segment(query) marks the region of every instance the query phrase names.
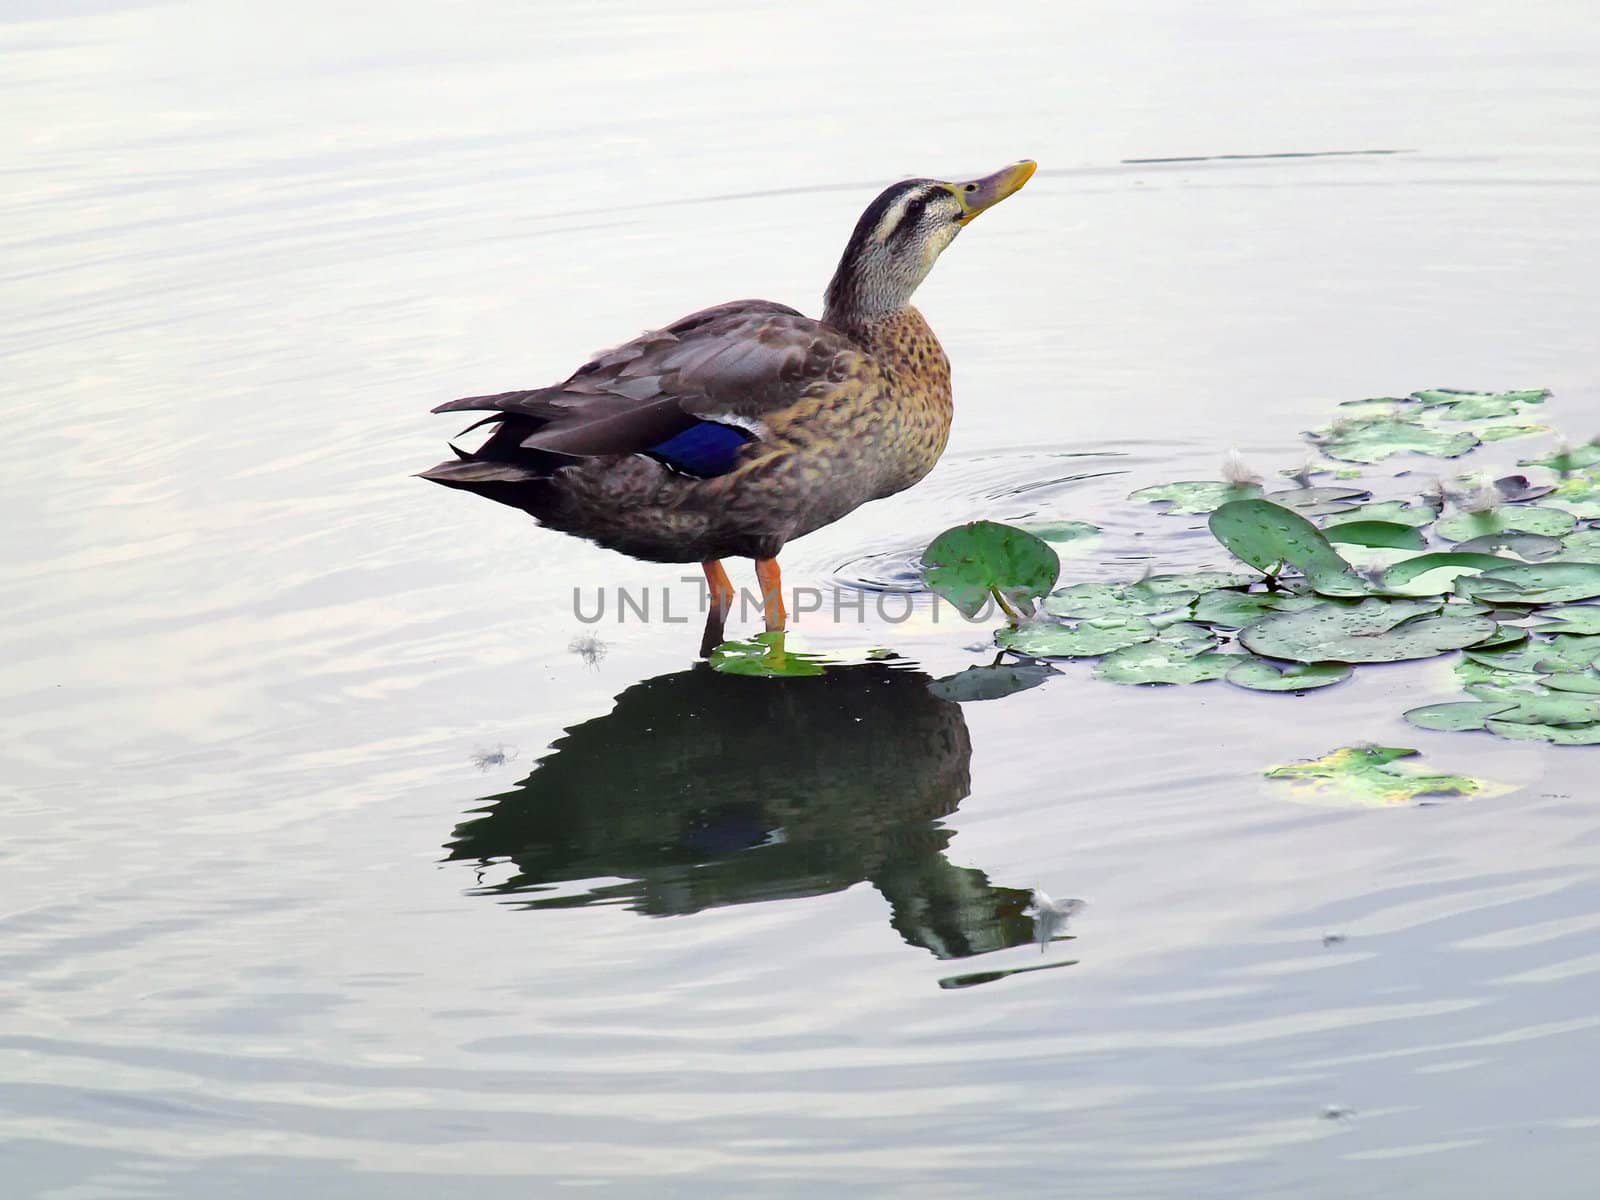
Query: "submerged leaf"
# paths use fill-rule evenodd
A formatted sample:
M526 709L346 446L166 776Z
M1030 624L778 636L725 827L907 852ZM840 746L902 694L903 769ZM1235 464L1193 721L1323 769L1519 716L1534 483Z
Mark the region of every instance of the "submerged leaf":
M1226 678L1229 683L1253 690L1276 692L1300 691L1327 686L1344 681L1352 674L1352 667L1342 663L1298 663L1288 664L1250 657L1245 659L1228 671Z
M1245 648L1262 656L1304 662L1388 662L1431 657L1483 641L1495 632L1496 623L1490 617L1452 610L1440 612L1437 604L1419 601L1366 599L1357 605L1328 604L1304 611L1274 614L1241 631L1240 642Z
M969 702L996 699L1038 686L1059 672L1049 665L1034 663L1002 663L991 665L973 666L953 675L931 681L928 685L929 691L940 699L959 702Z
M1100 527L1084 521L1063 520L1057 521L1021 522L1018 527L1051 544L1060 554L1063 547L1090 542L1102 532Z
M1209 512L1229 501L1259 495L1262 487L1255 484L1238 484L1225 481L1181 481L1139 489L1131 494L1127 499L1170 504L1164 511L1168 515L1189 515Z
M1314 801L1392 805L1409 803L1425 797L1442 796L1466 797L1504 792L1508 789L1466 776L1426 773L1397 761L1419 755L1415 749L1370 746L1339 748L1316 760L1271 768L1265 774L1269 779L1288 780L1299 798Z
M1032 601L1048 593L1059 575L1060 564L1056 553L1042 539L1014 527L990 521L978 521L948 529L936 537L923 554L924 578L931 590L951 602L968 618L976 617L995 593L1019 611L1031 612Z
M1332 547L1322 532L1300 515L1262 498L1230 502L1213 513L1208 523L1214 535L1235 557L1268 574L1276 574L1286 564L1298 570L1318 592L1331 595L1362 595L1368 588L1352 573L1349 565Z
M816 676L824 673L824 664L817 655L786 651L784 631L757 633L750 639L723 642L712 651L709 662L714 669L725 674L778 677Z

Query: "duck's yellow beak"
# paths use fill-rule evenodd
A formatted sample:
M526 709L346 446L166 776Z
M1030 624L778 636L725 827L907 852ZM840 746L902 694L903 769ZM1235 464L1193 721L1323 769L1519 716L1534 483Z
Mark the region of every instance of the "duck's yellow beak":
M970 182L945 184L963 205L964 214L958 221L963 226L969 223L981 213L1021 189L1034 173L1038 164L1032 160L1022 160L990 175Z

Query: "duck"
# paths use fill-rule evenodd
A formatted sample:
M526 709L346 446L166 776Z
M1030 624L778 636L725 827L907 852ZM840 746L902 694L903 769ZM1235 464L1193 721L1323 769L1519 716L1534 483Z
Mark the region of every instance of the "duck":
M433 412L487 412L463 433L488 425L490 433L475 451L449 444L454 457L419 473L421 478L522 510L542 525L644 561L700 564L706 580L707 628L702 650L719 638L736 594L722 559L753 559L767 630L782 633L787 621L778 556L787 543L841 519L862 504L899 493L926 477L947 447L953 411L950 363L934 332L910 300L941 254L973 219L1024 187L1037 165L1024 159L983 177L958 183L917 177L894 183L877 195L857 220L825 293L820 319L777 302L749 298L705 308L594 356L561 382L537 388L466 397L438 405Z

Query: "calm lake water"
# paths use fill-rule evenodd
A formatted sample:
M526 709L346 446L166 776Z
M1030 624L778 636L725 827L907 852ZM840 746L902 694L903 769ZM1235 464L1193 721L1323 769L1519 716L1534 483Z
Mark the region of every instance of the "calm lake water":
M1107 528L1068 580L1215 562L1200 526L1123 502L1135 486L1213 474L1231 445L1266 472L1297 465L1336 401L1430 386L1554 388L1552 421L1577 438L1599 433L1600 27L1588 2L1047 5L397 3L390 5L13 0L0 11L0 342L5 382L0 897L0 1163L11 1197L529 1197L577 1187L602 1196L1591 1197L1600 1189L1600 815L1595 752L1411 730L1399 711L1455 692L1447 661L1379 669L1307 697L1103 685L1081 667L1009 699L954 706L925 682L986 660L984 632L875 606L930 534L972 516L1089 519ZM909 175L967 176L1028 155L1040 174L950 251L918 298L956 363L958 416L949 456L926 484L803 540L784 556L789 582L869 601L865 619L811 615L800 628L821 649L892 647L905 659L787 683L724 678L695 665L695 626L578 621L574 586L693 591L679 576L537 530L513 512L412 480L459 426L426 410L446 398L555 380L592 351L710 302L759 294L813 310L855 215L884 183ZM1423 749L1429 763L1515 786L1495 800L1380 810L1302 807L1262 781L1262 768L1364 740ZM1088 903L1044 953L1022 908L1032 887Z

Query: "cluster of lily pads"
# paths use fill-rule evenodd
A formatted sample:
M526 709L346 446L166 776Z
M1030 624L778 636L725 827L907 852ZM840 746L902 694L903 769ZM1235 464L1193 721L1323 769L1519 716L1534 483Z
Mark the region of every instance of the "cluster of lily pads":
M1600 597L1600 445L1587 444L1519 464L1532 470L1447 494L1443 486L1407 500L1377 500L1357 485L1311 486L1313 473L1351 474L1338 465L1294 473L1299 485L1268 492L1258 481L1198 480L1141 489L1129 498L1164 504L1171 514L1209 514L1209 530L1234 559L1252 569L1160 573L1116 583L1084 582L1057 587L1060 559L1045 538L1084 536L1082 523L1028 530L982 520L944 532L923 555L927 585L971 617L992 599L1012 620L995 634L998 646L1023 660L1096 659L1095 676L1119 684L1186 684L1218 679L1257 691L1301 692L1342 682L1358 665L1428 658L1461 650L1457 671L1469 699L1413 709L1406 718L1423 729L1483 729L1502 737L1600 745L1600 606L1583 603ZM1307 437L1334 464L1371 464L1401 453L1456 457L1485 442L1549 431L1519 422L1525 408L1545 401L1546 392L1481 393L1433 390L1403 398L1354 402L1332 425Z

